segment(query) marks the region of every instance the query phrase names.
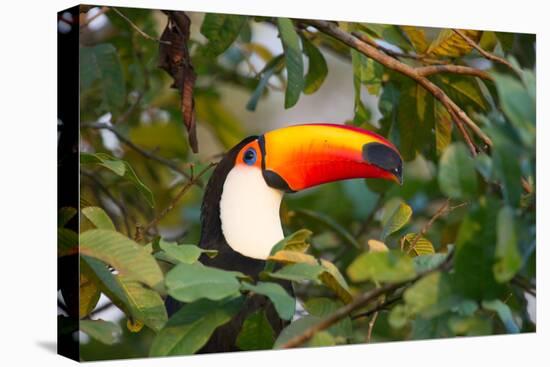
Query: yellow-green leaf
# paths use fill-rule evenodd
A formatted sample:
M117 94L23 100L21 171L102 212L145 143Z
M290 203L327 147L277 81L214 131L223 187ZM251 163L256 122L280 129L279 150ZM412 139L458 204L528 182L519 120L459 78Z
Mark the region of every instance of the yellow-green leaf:
M428 48L428 44L424 30L420 27L412 26L401 26L401 28L405 33L409 39L415 50L419 54L423 54L426 50Z
M384 242L373 239L371 239L367 241L367 243L369 247L369 251L372 252L385 252L390 251Z
M303 263L313 264L314 265L318 264L317 260L311 255L295 251L282 250L268 257L268 260L279 262L286 264Z
M460 36L451 29L443 29L432 42L426 51L427 55L450 57L459 57L470 53L473 47ZM481 39L482 32L474 30L458 30L477 43Z
M135 280L143 283L154 289L162 290L163 274L154 258L141 246L132 240L117 232L108 230L98 229L83 232L80 237L80 251L81 253L103 261L118 270L119 274L130 277Z
M87 334L92 338L104 344L111 345L115 344L120 338L122 331L118 324L102 320L80 320L80 324L79 327L81 331Z
M345 279L342 275L338 269L332 262L322 259L320 261L322 266L324 270L320 275L320 280L329 288L334 291L337 296L345 303L349 303L354 298L350 292L349 287Z
M363 253L353 261L347 269L348 276L355 282L362 282L368 280L382 282L397 282L407 280L413 278L416 274L413 262L410 257L399 251L390 251L388 252L371 252Z
M384 211L381 222L383 229L382 227L381 239L383 240L389 235L401 229L404 225L408 223L412 214L412 208L405 203L399 200L394 200L389 202L388 202L384 208Z
M408 254L414 257L415 256L434 254L435 250L432 243L424 236L420 236L415 233L408 233L402 238L403 244L403 250Z
M116 229L112 221L106 212L102 208L90 206L82 209L82 213L96 228L100 229L111 230L115 231Z

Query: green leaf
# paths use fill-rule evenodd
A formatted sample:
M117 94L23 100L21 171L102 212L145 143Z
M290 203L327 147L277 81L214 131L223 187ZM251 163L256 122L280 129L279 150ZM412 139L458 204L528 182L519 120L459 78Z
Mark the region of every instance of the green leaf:
M81 255L81 271L91 275L92 280L96 283L102 292L121 310L128 316L129 321L140 322L146 325L156 332L160 330L166 321L167 317L166 311L163 300L157 292L143 286L139 283L124 276L117 276L111 273L105 264L101 261L85 255Z
M455 293L474 300L478 300L490 298L496 298L502 296L505 288L495 280L493 268L495 262L497 215L500 203L494 199L485 201L484 205L471 207L467 216L463 218L456 238L456 248L454 258L454 271L452 275Z
M108 345L112 345L118 342L121 336L122 332L120 326L112 322L101 320L81 320L79 324L80 324L80 330L88 335L92 338L104 344Z
M428 47L428 41L426 40L426 36L423 28L414 26L399 26L404 32L413 46L417 53L422 54L425 52Z
M162 290L163 274L154 258L141 246L132 240L117 232L100 229L96 229L86 231L80 235L80 253L93 257L103 261L118 270L119 274L127 276L148 286L157 290Z
M237 38L242 28L247 21L247 16L223 14L206 13L200 31L209 41L205 47L207 55L216 56L228 49Z
M318 265L314 265L306 263L297 263L285 266L280 270L274 273L269 273L269 276L272 278L288 280L293 281L302 281L304 280L319 281L318 277L324 270L323 266Z
M353 73L354 71L354 81L366 86L370 94L374 95L378 95L381 87L382 78L384 71L383 66L379 63L359 52L353 49L351 51ZM357 89L356 91L356 99L357 97Z
M387 203L384 208L384 211L381 222L382 226L382 232L380 236L382 240L385 240L387 236L401 229L404 225L408 223L412 214L412 210L410 206L403 202L399 200L394 200Z
M124 276L118 276L118 279L122 288L125 292L132 311L132 318L140 321L157 333L164 325L168 318L164 302L160 295L155 291L145 287L139 283Z
M453 299L451 285L447 275L440 272L436 272L428 275L418 281L404 292L403 297L406 303L407 311L409 314L420 315L426 317L435 317L448 310L453 303Z
M472 336L489 335L493 333L491 323L487 318L482 317L473 315L475 316L471 316L463 317L456 316L449 318L448 323L450 331L456 335L462 336L463 335L468 336Z
M282 250L268 257L268 260L282 263L286 264L303 263L307 263L313 265L317 265L318 261L311 255L300 252L287 250ZM269 269L265 269L269 271Z
M363 253L354 260L347 269L348 276L355 282L362 282L368 280L382 282L398 282L412 279L416 274L412 259L408 256L401 252L393 251L387 252L373 252Z
M426 54L431 55L456 58L467 54L472 51L473 47L459 35L451 29L443 29L432 42L426 51ZM480 39L483 31L467 30L462 29L461 32L477 43Z
M82 213L97 229L101 229L117 231L113 223L110 218L107 214L102 208L98 207L94 207L90 206L82 209Z
M149 354L152 357L175 355L188 355L196 352L205 345L216 328L230 321L239 311L243 303L243 297L228 298L217 301L203 299L192 303L186 304L176 313L170 318L164 327L157 335L153 341Z
M236 342L237 347L242 350L263 350L272 348L275 340L275 336L274 331L263 310L259 310L247 317L243 324L242 328L237 337Z
M338 297L345 303L349 303L353 298L348 285L345 279L342 275L339 270L332 262L320 258L320 263L324 270L320 275L320 279L329 289L333 290Z
M523 142L528 146L534 146L535 140L536 104L536 99L530 96L522 82L512 76L504 74L494 73L495 84L498 92L501 106L504 112L510 121L514 126L521 137Z
M124 77L117 50L112 44L104 43L91 47L81 47L79 52L80 58L80 73L81 89L89 89L94 81L99 80L102 90L103 102L111 112L116 112L124 106L126 98L126 93Z
M97 164L110 170L119 176L131 182L144 197L152 208L154 205L154 199L151 191L137 176L135 172L129 163L123 160L120 160L104 153L97 153L93 154L80 152L80 163L84 165L89 164Z
M285 62L287 70L287 83L285 95L285 108L287 109L295 105L299 98L300 94L304 88L304 69L302 56L302 52L300 46L300 39L294 28L292 20L285 18L277 18L277 24L285 55Z
M430 255L422 255L414 257L413 261L416 272L418 273L430 270L435 268L440 265L444 262L448 255L441 253L437 253Z
M324 81L328 73L328 69L326 61L321 51L310 41L304 36L301 37L304 52L308 58L308 70L305 78L304 91L303 89L304 94L312 94L320 88Z
M240 286L237 277L240 273L227 271L211 267L208 267L198 263L189 264L185 263L180 263L167 273L165 283L167 288L167 292L174 298L183 302L192 302L199 299L206 298L212 300L219 300L237 294Z
M452 120L449 113L445 108L439 101L435 101L434 105L435 125L436 150L437 156L441 156L446 149L451 143L452 133Z
M308 315L294 321L282 330L275 342L273 349L278 349L287 342L291 340L294 336L300 335L306 330L322 321L322 318L314 316ZM304 345L310 346L309 342Z
M501 183L504 197L507 203L513 207L519 207L522 191L521 181L522 173L520 164L521 162L521 150L518 145L507 133L505 128L501 126L492 126L487 128L487 132L493 141L492 158L492 166L495 178Z
M304 305L304 307L310 315L322 318L328 317L338 310L339 308L343 307L343 302L324 297L317 297L315 298L310 298ZM346 317L337 323L331 326L328 330L330 334L336 337L340 337L346 339L351 338L353 335L352 322L350 317Z
M402 156L405 161L413 160L416 156L417 152L425 153L431 155L434 150L434 137L433 130L435 129L436 119L435 109L437 105L433 96L426 91L423 87L409 80L401 80L399 99L397 101L396 112L397 114L394 129L398 129L399 137L399 149Z
M496 312L503 323L506 329L509 334L515 334L520 332L519 328L514 320L512 313L508 305L497 299L490 301L483 300L482 304L482 308Z
M112 171L114 173L119 176L124 176L126 169L124 161L120 160L109 155L104 153L96 153L94 154L82 152L80 154L80 163L84 165L91 164L97 164Z
M522 260L518 247L518 236L516 232L516 220L512 208L508 207L504 207L498 212L497 223L497 240L495 256L496 262L493 267L495 278L498 282L506 282L512 279L517 272L521 268Z
M259 73L260 79L246 106L249 111L255 111L258 102L263 93L267 86L270 78L277 72L279 72L283 65L284 58L284 54L280 54L269 61Z
M265 282L259 282L255 285L248 283L242 283L241 290L245 290L266 296L272 301L278 314L282 319L289 320L293 317L295 310L295 299L291 297L283 287L277 283Z
M179 245L175 243L166 242L161 238L159 242L160 249L162 249L168 257L178 262L190 264L197 262L197 261L202 253L206 254L210 257L218 252L214 250L206 250L194 245L187 245L183 244Z
M336 345L336 342L334 338L329 332L325 331L321 331L316 333L315 333L311 339L309 341L307 345L310 347L317 347L332 346Z
M308 241L312 234L312 232L306 229L301 229L287 236L282 240L277 243L271 250L270 255L273 255L282 250L302 252L305 252L309 247Z
M65 226L77 213L77 209L76 209L72 207L63 207L59 209L58 214L58 227L60 228Z
M468 105L480 110L486 111L488 107L486 99L480 87L479 81L475 78L458 75L446 74L445 75L441 74L434 77L434 82L440 86L449 97L459 105Z
M78 301L79 305L79 318L83 318L89 315L93 310L97 304L99 300L101 293L99 288L94 278L89 273L86 269L81 268L79 276L79 297Z
M409 233L404 236L402 240L404 245L404 251L408 254L415 256L434 254L435 250L432 243L428 239L423 236L419 236L415 233Z
M438 176L438 180L441 191L447 196L454 199L469 199L476 195L478 185L474 161L471 157L467 149L463 143L452 143L445 151L440 160L440 164Z

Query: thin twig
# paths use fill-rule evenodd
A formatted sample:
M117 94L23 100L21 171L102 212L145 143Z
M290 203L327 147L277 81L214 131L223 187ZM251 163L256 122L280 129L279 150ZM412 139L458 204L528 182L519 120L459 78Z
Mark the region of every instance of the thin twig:
M110 8L121 17L127 22L128 22L130 26L136 30L140 35L149 40L150 40L169 45L171 44L171 42L162 40L158 38L152 36L148 34L142 30L134 23L127 17L124 14L114 7Z
M377 319L379 314L378 312L375 312L372 317L370 321L369 320L366 342L369 343L371 342L372 333Z
M468 204L466 202L450 207L450 199L447 199L445 202L422 228L416 235L411 242L409 249L407 251L407 255L411 250L415 249L415 246L419 239L426 234L436 220L442 216L447 214L458 208L459 208L464 206ZM403 242L402 245L403 248Z
M137 108L141 102L141 101L143 97L143 93L139 92L135 101L127 110L116 119L115 124L121 124L127 121L127 120Z
M165 209L160 213L143 229L142 233L147 234L151 228L157 225L159 221L163 218L174 208L177 203L192 186L198 180L210 169L217 164L212 162L202 170L195 176L193 175L190 179L181 189L171 201Z
M138 146L112 126L104 123L84 123L80 125L82 128L103 129L108 130L115 134L120 141L143 156L151 160L155 161L168 167L185 177L189 180L191 178L189 174L178 166L178 165L171 161L155 154ZM198 181L194 181L194 184L202 188L203 187L202 182Z
M461 31L457 29L453 29L453 31L465 40L470 46L474 48L484 57L489 60L505 65L513 71L518 75L521 75L512 64L506 60L482 49L477 43Z
M297 347L308 341L317 333L328 328L346 317L356 310L364 307L370 303L378 299L379 296L386 294L402 287L408 284L413 284L428 275L438 271L448 269L451 263L452 252L444 262L435 268L426 271L419 274L412 279L400 282L390 283L357 296L353 301L338 309L333 313L316 324L310 327L300 334L292 338L281 346L281 348L292 348Z
M121 213L124 223L127 235L130 235L130 225L128 219L128 214L125 206L122 201L118 200L103 184L95 175L91 173L81 169L80 173L90 179L99 189L101 191L115 204Z
M365 42L385 53L395 58L404 58L416 60L426 64L448 64L450 61L437 59L430 58L424 55L407 53L396 51L386 47L378 43L367 34L358 32L354 32L353 34L364 42Z
M373 308L363 313L358 314L351 316L352 320L353 320L364 317L368 317L383 310L385 310L391 305L397 302L402 299L403 293L404 292L400 292L399 294L392 297L379 304Z
M316 28L321 32L333 37L370 58L378 62L388 68L398 72L414 80L439 100L448 111L455 114L458 118L458 120L453 119L457 125L464 123L488 146L492 146L492 141L467 115L456 103L449 98L445 92L426 77L420 74L412 67L390 56L358 38L356 34L351 34L342 30L336 25L330 22L319 20L308 20L304 22ZM460 129L461 133L464 135L464 130ZM463 136L466 141L469 137ZM472 154L477 153L473 150Z

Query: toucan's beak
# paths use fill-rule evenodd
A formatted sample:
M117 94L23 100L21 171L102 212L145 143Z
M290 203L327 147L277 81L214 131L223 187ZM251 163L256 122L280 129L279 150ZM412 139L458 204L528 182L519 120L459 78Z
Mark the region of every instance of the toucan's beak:
M353 178L380 178L402 183L402 159L395 146L381 136L366 130L350 126L327 124L309 124L286 127L269 132L260 137L260 147L263 157L262 167L265 180L269 186L291 192L301 190L324 183Z

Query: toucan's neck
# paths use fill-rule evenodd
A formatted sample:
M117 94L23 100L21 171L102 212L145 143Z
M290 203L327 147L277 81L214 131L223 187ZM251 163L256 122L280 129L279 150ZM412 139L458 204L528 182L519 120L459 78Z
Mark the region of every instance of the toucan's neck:
M201 232L200 247L214 249L220 253L213 260L203 259L210 265L230 270L245 271L252 276L263 269L264 261L273 245L283 237L279 214L279 209L282 193L268 187L262 177L260 171L258 176L245 172L241 172L235 166L236 155L244 145L257 137L251 137L244 140L228 152L216 167L206 187L201 210Z
M235 251L245 256L261 260L267 259L273 246L284 237L280 219L280 208L283 192L268 186L262 174L262 170L258 167L239 164L230 171L226 178L220 202L220 213L222 232L229 246Z

